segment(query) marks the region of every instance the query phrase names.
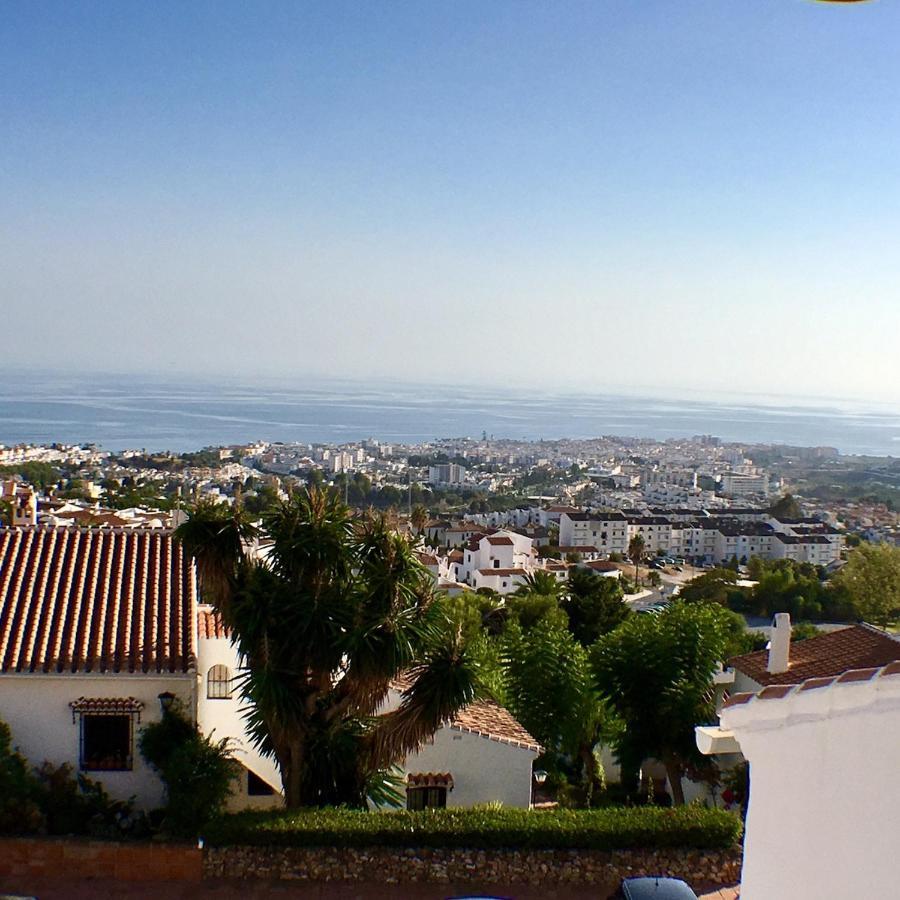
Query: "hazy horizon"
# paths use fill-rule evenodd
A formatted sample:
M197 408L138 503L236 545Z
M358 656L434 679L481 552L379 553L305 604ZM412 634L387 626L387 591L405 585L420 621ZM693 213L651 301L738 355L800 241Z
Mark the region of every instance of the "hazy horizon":
M179 373L194 376L378 379L603 393L719 393L900 403L900 256L894 247L900 228L900 4L833 5L800 0L599 2L422 4L163 2L150 6L1 0L0 70L5 88L0 97L0 329L4 335L4 369L51 364L82 372Z

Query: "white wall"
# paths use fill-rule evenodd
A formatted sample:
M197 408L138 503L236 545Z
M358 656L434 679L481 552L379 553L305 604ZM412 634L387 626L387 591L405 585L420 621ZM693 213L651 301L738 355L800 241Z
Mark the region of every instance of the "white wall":
M133 770L118 772L86 772L88 777L101 783L113 798L126 800L134 794L138 808L149 809L160 806L164 799L163 786L155 772L145 763L137 749L137 740L141 726L160 719L161 713L158 695L167 691L175 694L192 717L194 674L165 676L121 673L104 675L56 674L30 674L5 674L0 677L0 718L10 726L14 745L36 767L46 760L55 764L70 763L77 773L79 764L80 732L79 716L73 718L69 703L83 696L89 698L134 698L144 703L140 724L134 722Z
M197 718L200 729L206 734L218 739L225 737L231 738L234 756L240 763L278 791L281 791L281 777L274 758L264 757L253 747L246 733L238 683L233 684L232 699L208 699L207 694L208 673L211 667L218 664L226 665L234 676L239 675L239 663L237 651L229 639L209 639L201 637L198 641L197 660L201 678L198 691ZM272 797L249 797L246 793L246 775L241 780L240 788L230 800L229 807L233 809L251 806L255 807L276 805L281 803L280 793Z
M900 840L900 674L854 683L844 683L812 690L796 690L781 699L758 699L721 710L722 728L732 730L751 766L751 790L746 831L741 900L844 900L851 897L896 897L900 891L896 856Z
M505 806L528 808L531 802L532 776L532 764L537 754L532 751L445 726L435 734L433 742L425 746L417 753L409 755L401 767L404 773L451 773L455 787L447 796L447 806L468 806L498 801Z

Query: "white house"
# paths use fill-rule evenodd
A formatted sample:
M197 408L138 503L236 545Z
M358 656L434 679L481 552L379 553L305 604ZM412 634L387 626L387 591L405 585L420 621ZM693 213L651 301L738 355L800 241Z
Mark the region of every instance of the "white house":
M158 806L162 800L162 784L136 751L136 736L141 725L161 718L160 695L174 695L192 717L196 712L196 573L167 533L154 530L127 530L12 528L0 530L0 718L10 726L15 744L32 763L68 763L101 783L111 796L122 800L134 795L142 808Z
M124 800L134 795L139 808L153 808L163 803L163 785L136 750L140 726L161 719L163 704L176 700L204 733L230 739L242 768L230 808L267 806L280 803L280 776L273 760L261 756L246 736L239 686L241 663L238 652L212 608L198 602L196 569L167 531L155 529L48 529L31 527L0 529L0 718L10 726L15 743L31 763L67 763L101 783L111 796ZM459 805L495 801L517 806L529 806L533 761L541 748L505 709L486 699L469 705L437 732L432 741L405 761L410 805ZM440 786L432 783L434 772L451 779ZM392 703L401 701L402 683L391 693Z
M741 891L742 900L770 900L783 897L795 900L842 900L849 897L896 897L898 892L896 856L900 826L900 782L897 777L900 742L900 663L894 662L881 667L851 670L838 676L809 678L797 684L770 685L758 692L732 695L720 714L721 729L698 729L698 746L707 753L715 740L735 742L750 764L751 784L745 836Z

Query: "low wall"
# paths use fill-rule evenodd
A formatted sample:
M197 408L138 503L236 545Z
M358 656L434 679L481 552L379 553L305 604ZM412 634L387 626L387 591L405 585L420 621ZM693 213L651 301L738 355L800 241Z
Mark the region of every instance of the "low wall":
M123 881L200 881L203 876L203 860L201 851L189 845L120 843L73 839L35 838L8 838L0 840L0 876L15 878L23 876L72 879L102 878Z
M646 874L681 877L697 889L734 884L740 880L741 850L709 851L685 849L608 851L473 850L465 849L311 848L235 847L207 848L204 858L204 878L236 878L287 879L316 882L341 881L378 882L391 884L407 882L552 885L557 884L589 884L597 886L597 897L607 896L603 891L613 892L623 877Z

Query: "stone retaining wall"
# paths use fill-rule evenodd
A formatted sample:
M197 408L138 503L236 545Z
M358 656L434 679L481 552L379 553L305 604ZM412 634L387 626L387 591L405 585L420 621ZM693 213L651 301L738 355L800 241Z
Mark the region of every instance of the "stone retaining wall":
M528 884L532 885L587 884L596 886L595 896L604 897L612 893L623 877L634 875L667 875L683 878L694 887L703 889L737 883L740 877L741 850L707 851L687 849L608 851L539 851L446 849L225 847L206 849L204 857L204 877L282 879L317 882L344 881L393 883L414 882L465 884Z

